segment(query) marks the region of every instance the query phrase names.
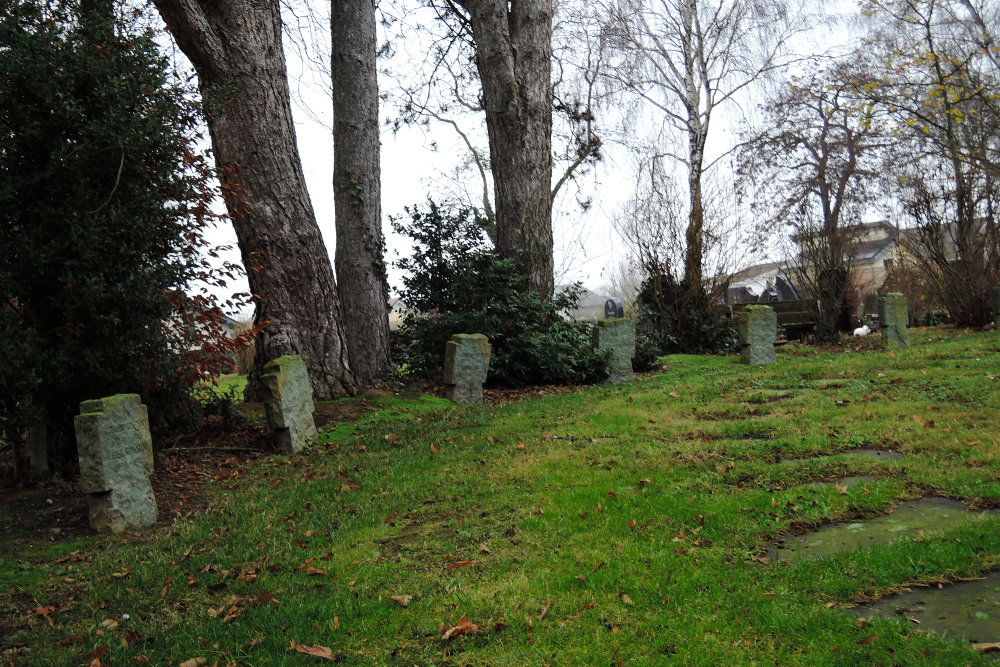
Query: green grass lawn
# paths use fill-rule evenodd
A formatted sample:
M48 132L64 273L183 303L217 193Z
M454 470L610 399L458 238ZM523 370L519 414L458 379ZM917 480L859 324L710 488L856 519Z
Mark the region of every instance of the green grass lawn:
M217 396L223 396L231 394L237 399L242 400L243 396L243 391L246 385L246 375L232 374L224 374L218 377L218 384L210 383L206 383L206 386L212 390Z
M218 489L208 510L146 536L88 538L49 552L26 554L1 591L0 606L22 612L22 629L3 639L0 661L34 665L89 664L96 649L104 664L176 664L201 656L210 664L313 664L324 660L289 649L294 644L329 648L335 660L356 665L975 664L992 662L963 643L921 633L906 618L859 621L847 608L912 584L954 581L996 568L1000 559L1000 516L977 512L963 522L872 548L826 557L775 561L763 556L775 539L818 524L879 515L900 501L934 494L985 508L1000 506L1000 333L949 336L913 330L911 347L892 353L783 350L772 368L741 367L736 357L669 356L664 369L628 385L535 395L513 404L457 407L436 399L387 400L385 409L353 425L323 428L319 443L299 456L265 458L250 465L249 481L236 490ZM848 454L858 448L892 449L903 455L892 461ZM816 482L860 474L876 480L842 489ZM479 631L442 639L465 616ZM411 596L405 608L391 596Z

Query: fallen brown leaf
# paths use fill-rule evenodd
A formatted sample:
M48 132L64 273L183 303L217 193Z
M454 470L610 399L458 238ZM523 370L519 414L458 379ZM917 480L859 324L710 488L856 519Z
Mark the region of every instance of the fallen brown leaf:
M630 597L623 592L619 592L619 597L622 602L627 605L632 605L634 604Z
M180 663L179 667L202 667L207 665L207 659L203 657L196 657Z
M448 564L447 567L450 568L458 568L478 565L478 561L466 560L460 560Z
M48 619L49 614L50 614L57 609L54 605L48 605L43 607L41 606L37 607L34 613L37 615L42 616Z
M402 607L407 607L411 600L412 596L403 594L405 595L396 595L390 596L390 599L397 603Z
M333 654L332 649L322 646L311 646L298 644L293 640L291 640L289 650L293 650L302 654L312 655L318 657L329 660L333 660Z
M441 638L443 640L449 640L459 635L476 633L480 630L477 625L470 622L464 615L457 625L445 630Z
M857 642L858 645L867 645L872 643L878 639L881 635L872 635L863 639L862 639Z

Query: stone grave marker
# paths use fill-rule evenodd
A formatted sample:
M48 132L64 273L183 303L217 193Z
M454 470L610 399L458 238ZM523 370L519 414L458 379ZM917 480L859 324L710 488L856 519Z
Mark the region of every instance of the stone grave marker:
M605 382L612 384L617 384L634 381L634 376L631 359L635 356L635 325L629 318L615 318L598 321L594 329L594 347L600 350L606 349L611 351L609 362L610 375Z
M907 329L908 321L908 314L906 298L902 293L886 293L879 298L879 316L881 331L882 349L891 349L899 347L909 346L909 338Z
M615 298L611 298L606 301L604 309L604 318L609 319L624 318L624 306L622 300Z
M83 491L89 495L89 518L91 527L101 532L121 533L126 530L144 529L154 525L157 519L157 507L152 487L148 478L153 472L153 456L147 409L137 394L121 394L82 402L74 422Z
M272 429L272 435L279 450L289 452L297 452L318 435L313 416L314 408L311 386L305 364L299 355L285 355L267 363L264 367L261 379L264 390L262 394L268 426Z
M482 334L455 334L446 344L443 380L446 385L446 397L457 403L482 403L482 387L486 379L491 353L491 347L487 337Z
M777 317L775 312L771 307L762 305L748 305L740 312L738 320L738 328L741 362L750 365L767 365L776 363L775 344L777 337Z

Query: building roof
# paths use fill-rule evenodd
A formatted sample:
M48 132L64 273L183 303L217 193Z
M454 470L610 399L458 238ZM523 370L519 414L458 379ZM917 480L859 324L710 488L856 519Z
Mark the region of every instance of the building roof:
M858 243L854 248L852 255L853 260L871 260L875 259L886 252L896 243L896 239L892 238L886 238L877 240Z

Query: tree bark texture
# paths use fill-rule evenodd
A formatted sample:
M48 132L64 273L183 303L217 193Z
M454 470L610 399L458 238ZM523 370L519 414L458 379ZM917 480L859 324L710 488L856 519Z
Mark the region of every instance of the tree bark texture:
M689 173L689 187L690 209L688 222L685 232L686 243L684 271L684 280L691 290L699 290L703 285L704 226L704 213L702 191L702 177L703 173L699 163L697 171L693 166Z
M332 64L334 127L334 170L333 179L337 237L335 265L351 366L356 378L364 381L393 375L388 317L388 293L380 203L380 149L376 63L376 26L373 0L333 0L331 6Z
M196 69L227 208L235 228L251 290L257 302L255 323L267 323L257 342L255 363L248 386L252 393L264 363L286 354L300 354L307 365L315 399L327 399L353 393L356 386L341 325L341 310L332 268L307 192L294 133L282 40L279 0L153 0L177 42Z
M50 469L48 453L48 426L49 426L47 414L43 413L35 421L32 425L29 432L30 446L30 463L33 474L40 478L48 476Z
M515 258L528 276L530 289L549 299L554 291L553 246L550 193L552 173L551 139L552 87L551 82L552 0L519 0L509 4L507 0L462 0L461 4L468 12L475 43L477 68L481 79L495 189L498 248L504 256Z

